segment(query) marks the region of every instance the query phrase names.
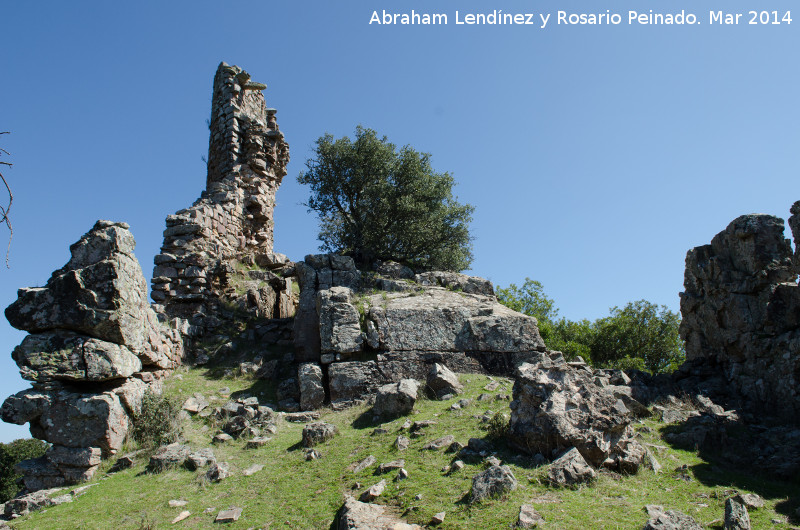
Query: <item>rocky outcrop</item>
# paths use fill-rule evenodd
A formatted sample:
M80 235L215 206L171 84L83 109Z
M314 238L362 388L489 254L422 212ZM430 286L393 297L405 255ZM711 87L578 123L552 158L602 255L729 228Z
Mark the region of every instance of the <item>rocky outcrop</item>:
M13 326L31 332L12 353L23 378L32 381L33 387L5 399L1 412L3 421L19 424L30 423L31 435L54 444L43 457L22 462L19 467L26 487L30 491L71 484L90 478L100 463L100 458L112 455L120 448L128 433L132 417L139 412L143 395L148 388L159 391L161 377L181 362L182 344L180 335L162 324L147 301L147 286L141 269L133 253L135 242L125 223L98 221L92 229L70 248L71 259L62 269L55 271L44 287L19 289L17 300L6 309L6 316Z
M361 502L348 495L337 515L337 519L332 528L340 530L421 530L421 526L414 524L408 524L390 513L386 506Z
M536 363L523 363L519 368L513 390L509 436L513 445L526 452L551 456L575 447L587 462L595 467L604 466L632 474L637 471L645 456L644 448L635 440L631 424L633 417L622 401L606 388L596 385L593 369L582 363L567 363L559 352L540 354Z
M681 295L681 336L686 342L686 362L678 376L685 378L685 386L700 386L732 393L749 409L794 422L800 417L800 293L797 283L797 253L793 254L789 240L784 238L784 220L760 213L738 217L713 238L710 244L694 248L687 253L684 285L685 291ZM800 202L793 204L789 223L798 244L800 232Z

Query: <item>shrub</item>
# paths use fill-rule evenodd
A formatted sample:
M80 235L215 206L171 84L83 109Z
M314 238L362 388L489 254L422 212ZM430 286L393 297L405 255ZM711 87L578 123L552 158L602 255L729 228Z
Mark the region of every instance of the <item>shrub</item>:
M508 434L510 417L506 414L501 412L497 412L492 417L487 424L488 437L499 439L503 438Z
M159 395L148 388L142 399L141 411L133 418L133 439L143 447L154 447L175 442L180 439L182 432L179 415L182 406L177 399Z
M43 456L49 445L41 440L29 438L30 439L19 439L9 443L0 443L0 503L5 502L16 496L20 489L16 483L17 479L21 476L14 471L14 466L23 460L35 458Z

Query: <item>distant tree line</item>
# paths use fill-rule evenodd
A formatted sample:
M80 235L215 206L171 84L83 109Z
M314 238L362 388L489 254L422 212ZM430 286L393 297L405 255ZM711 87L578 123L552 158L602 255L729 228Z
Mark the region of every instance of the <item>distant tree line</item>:
M20 490L16 480L22 477L14 471L14 467L20 462L27 459L36 458L43 456L49 445L41 440L29 438L30 439L18 439L8 443L0 443L0 503L4 503L10 499L15 497Z
M593 322L586 319L574 321L559 317L555 302L546 295L540 282L527 278L521 288L513 283L506 288L496 288L498 300L509 308L537 318L541 335L549 349L561 351L568 360L579 356L596 367L602 368L639 369L655 374L674 371L685 359L684 345L678 333L681 318L666 307L643 300L628 303L622 308L616 307L610 308L610 314Z

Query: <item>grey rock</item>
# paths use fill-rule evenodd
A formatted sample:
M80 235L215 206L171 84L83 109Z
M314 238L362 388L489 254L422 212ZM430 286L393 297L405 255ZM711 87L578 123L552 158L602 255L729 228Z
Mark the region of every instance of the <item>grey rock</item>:
M260 471L264 469L264 465L260 464L253 464L243 471L243 475L246 476L251 476Z
M302 433L302 443L304 447L312 447L330 440L339 433L338 428L334 425L323 422L316 422L305 426Z
M552 463L548 470L548 479L552 484L561 486L572 487L593 481L597 475L595 471L590 467L576 448L572 448Z
M751 525L749 515L746 506L733 498L726 499L725 507L724 530L751 530Z
M446 512L438 512L432 516L431 520L431 524L436 525L442 524L444 521L446 516Z
M424 445L422 449L425 450L439 450L449 446L456 441L454 435L448 435L436 439Z
M520 508L518 519L516 523L516 527L525 529L534 528L544 524L545 520L535 509L531 504L523 504Z
M317 310L319 317L320 340L322 353L352 353L362 350L363 341L358 310L350 303L352 292L348 287L332 287L328 289L317 292Z
M397 383L392 383L379 387L373 408L373 414L380 417L393 418L409 414L412 410L416 401L419 385L415 379L403 379Z
M161 446L150 458L147 468L150 473L157 473L183 465L192 450L188 446L177 443L173 443L165 446Z
M748 509L759 509L764 507L765 503L764 499L760 496L756 494L737 494L734 498L737 502L743 505Z
M212 449L208 448L198 450L190 452L186 458L185 465L188 469L193 471L210 465L217 462Z
M400 435L395 440L393 444L396 449L400 451L407 449L410 443L410 439L404 436Z
M209 481L214 482L219 482L231 476L230 465L226 462L215 462L210 465L207 472L205 476Z
M536 362L521 364L514 384L509 427L509 438L513 445L526 452L549 454L573 447L577 449L590 465L617 468L627 473L634 473L644 461L645 449L635 440L631 423L633 418L626 406L607 389L597 385L590 371L568 365L559 352L551 355L540 354Z
M210 405L209 403L203 395L199 393L195 393L183 403L182 409L195 414L200 412Z
M369 467L376 463L376 459L373 455L369 455L360 461L354 464L352 469L353 473L359 473Z
M463 392L463 386L459 381L457 375L446 367L436 362L428 372L426 380L426 389L434 396L440 399L447 394L459 394Z
M228 509L220 511L215 518L214 523L225 523L236 522L242 516L243 509L238 507L232 507Z
M325 390L322 383L323 375L321 367L313 363L304 363L299 366L298 371L298 377L300 393L300 408L303 410L312 410L320 408L324 402L325 398Z
M470 495L470 503L480 502L485 499L501 495L517 488L518 483L511 470L508 466L492 466L475 476L472 481L472 487Z
M385 489L386 485L386 480L381 480L381 481L373 485L361 494L360 499L363 502L369 502L375 499L381 495Z
M68 331L54 331L29 335L12 351L12 356L20 368L20 373L23 378L39 382L58 380L73 381L106 381L128 377L141 369L142 363L136 355L124 346Z
M660 506L648 506L648 514L649 518L642 530L700 530L704 527L699 524L691 517L679 511L675 510L664 511Z
M338 530L423 530L420 526L406 523L387 512L385 506L361 502L348 495L338 513L334 528Z

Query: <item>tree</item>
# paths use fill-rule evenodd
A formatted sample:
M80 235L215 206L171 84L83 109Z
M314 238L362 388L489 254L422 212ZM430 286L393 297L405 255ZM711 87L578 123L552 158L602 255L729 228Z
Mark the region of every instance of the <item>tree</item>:
M622 309L615 307L610 310L610 315L592 322L586 319L575 322L564 318L556 320L558 311L553 300L547 297L540 282L527 278L521 289L512 283L508 288L497 287L496 292L498 301L512 309L537 318L540 333L549 349L561 351L568 360L580 356L597 367L646 370L654 374L675 370L685 359L684 345L678 334L680 316L666 308L644 300L629 303Z
M591 359L596 365L644 369L654 374L675 370L685 359L684 345L679 336L680 317L665 306L659 306L645 300L628 303L623 309L612 307L610 316L596 321L596 333L591 346Z
M16 480L22 476L15 472L14 467L23 460L43 456L49 445L39 439L18 439L8 443L0 443L0 503L5 502L16 496L20 489L17 485Z
M320 218L319 237L323 251L342 253L352 256L358 265L369 267L377 260L393 260L419 270L449 270L458 271L468 268L472 260L471 239L468 228L474 207L468 204L460 204L452 194L454 179L449 173L439 173L432 170L429 154L418 152L408 145L398 149L385 137L379 138L374 130L357 126L353 141L346 137L335 139L329 133L317 139L313 157L306 161L306 170L299 175L298 182L310 186L311 194L306 206Z

